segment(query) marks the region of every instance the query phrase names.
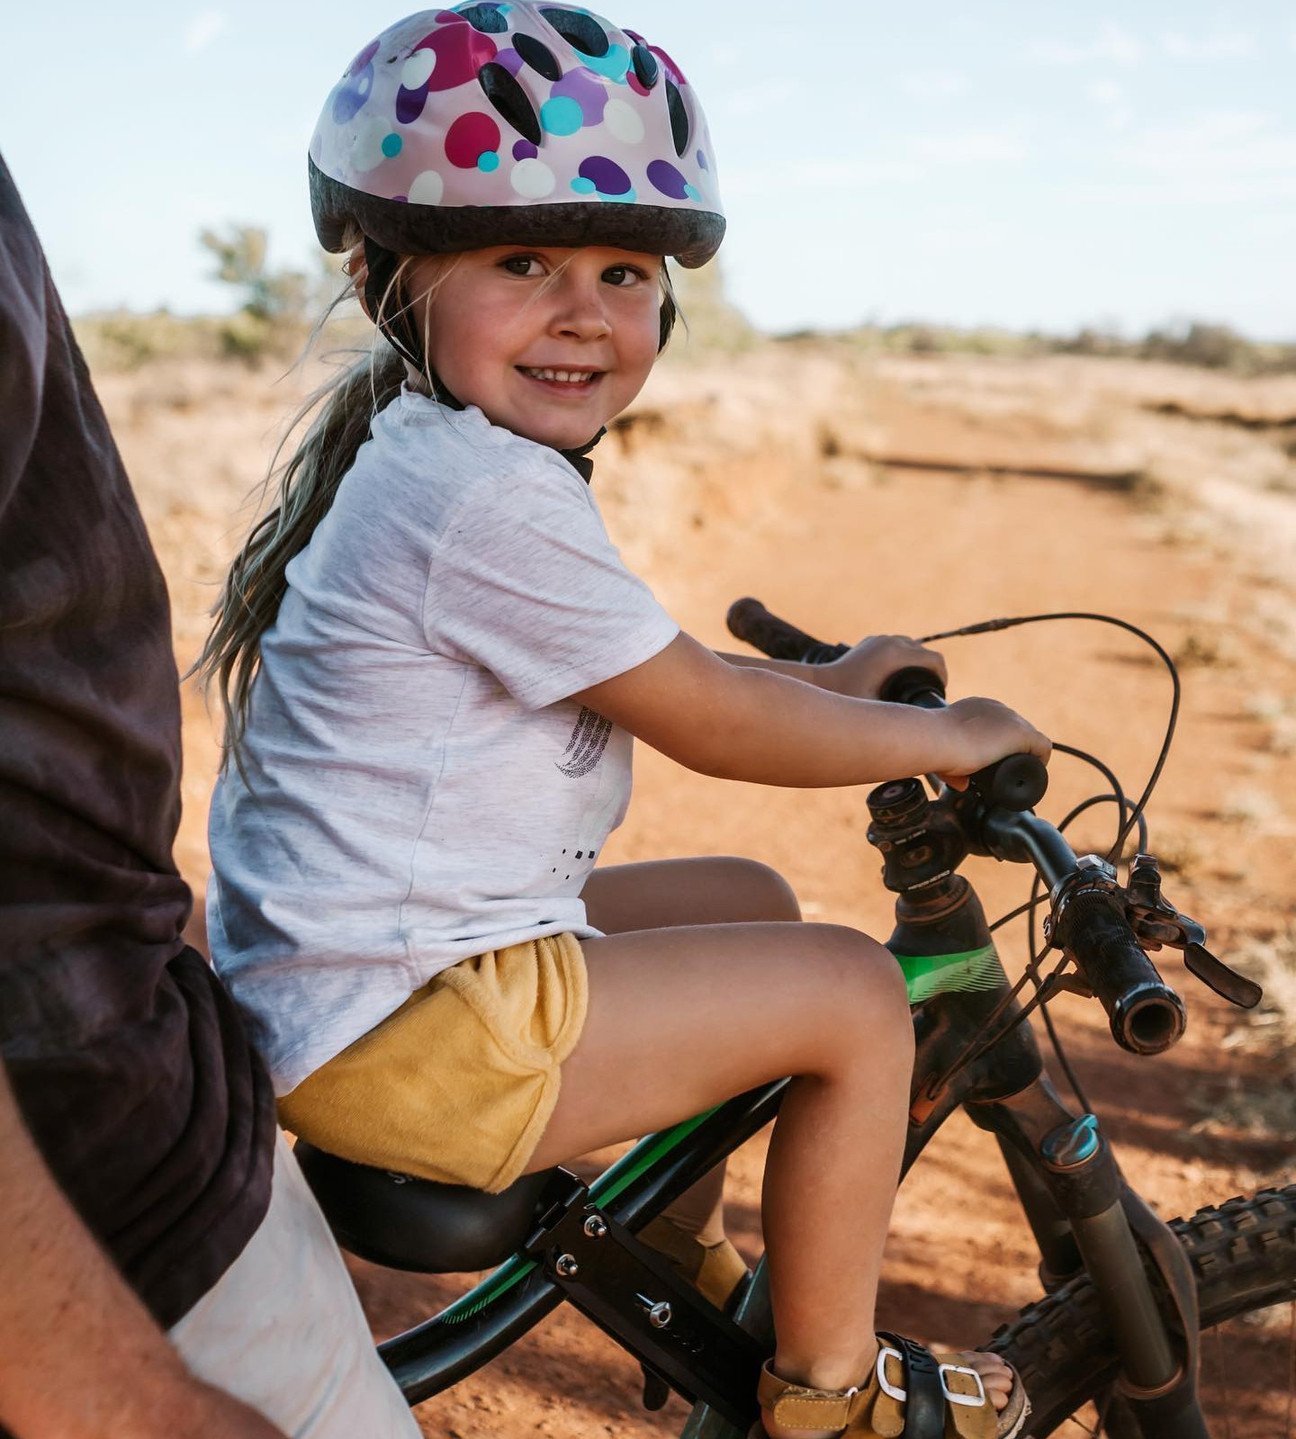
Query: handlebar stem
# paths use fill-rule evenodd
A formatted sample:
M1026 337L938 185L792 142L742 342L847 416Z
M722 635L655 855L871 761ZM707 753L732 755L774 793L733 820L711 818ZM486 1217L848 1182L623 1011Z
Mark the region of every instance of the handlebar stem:
M1032 863L1051 892L1076 872L1078 863L1076 854L1057 829L1029 811L1016 812L992 808L985 814L982 833L987 849L994 857L1003 860Z

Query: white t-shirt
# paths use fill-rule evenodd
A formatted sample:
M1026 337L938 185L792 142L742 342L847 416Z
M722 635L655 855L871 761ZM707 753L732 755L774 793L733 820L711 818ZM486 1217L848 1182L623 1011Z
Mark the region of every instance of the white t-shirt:
M215 965L244 1010L281 1095L380 1021L440 970L487 950L562 931L593 936L579 893L609 833L623 818L630 792L632 737L567 697L636 666L669 645L679 628L618 557L586 483L559 453L490 423L477 407L456 412L408 390L382 411L308 546L288 564L285 599L263 640L243 749L247 783L231 762L217 784L210 817L209 935Z

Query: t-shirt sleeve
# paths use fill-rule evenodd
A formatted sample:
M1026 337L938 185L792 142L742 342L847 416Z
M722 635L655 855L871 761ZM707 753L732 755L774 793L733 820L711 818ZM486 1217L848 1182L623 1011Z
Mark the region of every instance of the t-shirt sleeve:
M556 465L541 465L522 473L483 477L449 522L430 558L423 610L424 635L431 649L473 662L491 671L519 702L532 710L543 707L640 665L666 647L680 631L646 585L626 568L581 480Z

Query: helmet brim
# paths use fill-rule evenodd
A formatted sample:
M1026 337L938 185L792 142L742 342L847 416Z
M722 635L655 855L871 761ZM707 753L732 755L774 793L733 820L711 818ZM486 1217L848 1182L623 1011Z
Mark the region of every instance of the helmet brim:
M355 224L368 238L398 254L437 254L515 244L563 248L599 245L673 257L684 268L697 268L713 258L723 239L726 221L721 214L701 210L608 201L481 206L424 205L375 197L346 185L323 173L311 157L308 161L312 213L319 242L327 252L338 253L345 249L348 227Z

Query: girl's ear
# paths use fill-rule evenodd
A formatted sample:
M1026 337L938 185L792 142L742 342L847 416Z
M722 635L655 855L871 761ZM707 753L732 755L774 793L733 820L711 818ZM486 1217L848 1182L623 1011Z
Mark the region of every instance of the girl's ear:
M362 310L371 321L375 318L370 313L366 298L367 268L364 241L362 240L352 248L342 266L344 272L350 279L353 292Z

